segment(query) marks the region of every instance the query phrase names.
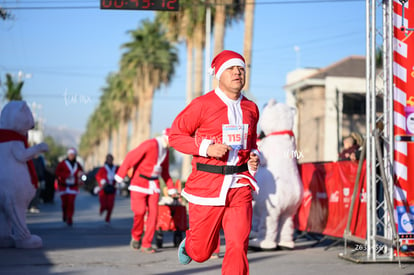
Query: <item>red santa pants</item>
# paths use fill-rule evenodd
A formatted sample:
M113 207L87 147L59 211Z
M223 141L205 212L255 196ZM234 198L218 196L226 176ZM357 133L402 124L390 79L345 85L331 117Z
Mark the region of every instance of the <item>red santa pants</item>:
M75 208L75 204L76 194L62 194L61 197L62 207L63 221L65 221L68 225L72 225L73 221L73 217Z
M100 214L102 214L105 210L107 211L106 214L105 220L106 222L110 222L110 219L112 211L114 207L115 198L115 194L107 194L102 190L99 194L100 210Z
M252 215L252 196L250 187L243 187L239 188L231 188L228 193L225 206L210 206L198 205L189 203L189 230L186 231L186 238L185 249L189 256L196 262L202 262L208 260L217 246L220 235L220 229L222 226L225 236L226 248L222 266L222 274L233 275L244 275L249 274L249 269L247 255L249 235L251 229Z
M140 192L131 191L130 197L131 199L131 209L134 213L134 217L131 235L134 240L138 241L142 238L142 247L145 248L151 247L154 234L155 233L158 215L158 209L159 193L149 194L140 193ZM145 233L143 237L142 236L144 229L144 223L145 225ZM147 212L147 217L145 221L145 215Z

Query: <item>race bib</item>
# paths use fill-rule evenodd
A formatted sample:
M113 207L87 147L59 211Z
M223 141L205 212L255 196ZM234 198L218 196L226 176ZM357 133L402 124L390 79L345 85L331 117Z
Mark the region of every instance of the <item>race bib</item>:
M159 165L155 165L153 169L152 175L150 176L160 176L160 175L162 171L162 167Z
M73 175L69 176L66 180L66 184L69 185L74 185L75 183L75 179Z
M235 150L238 149L238 150L246 148L247 137L248 129L248 125L246 124L241 125L225 124L222 129L223 139L223 144L229 145L231 147Z

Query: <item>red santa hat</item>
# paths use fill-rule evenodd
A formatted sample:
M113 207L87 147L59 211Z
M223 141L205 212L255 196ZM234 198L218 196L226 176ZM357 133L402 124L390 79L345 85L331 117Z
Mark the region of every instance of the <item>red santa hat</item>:
M162 133L162 137L165 141L168 145L169 140L169 136L171 131L171 128L167 128L163 130Z
M210 70L211 74L215 73L216 78L219 80L221 75L227 68L235 66L239 66L244 68L246 67L245 63L245 59L239 53L232 51L228 50L224 50L215 57L212 62Z
M171 129L172 128L167 128L163 130L162 135L164 135L168 137L170 135Z

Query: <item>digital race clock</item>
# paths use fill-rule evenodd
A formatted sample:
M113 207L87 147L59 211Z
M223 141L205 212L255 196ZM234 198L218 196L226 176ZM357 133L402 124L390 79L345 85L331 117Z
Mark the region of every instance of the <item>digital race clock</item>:
M178 11L179 7L178 0L100 0L100 8L103 9L127 10L150 10L171 11Z

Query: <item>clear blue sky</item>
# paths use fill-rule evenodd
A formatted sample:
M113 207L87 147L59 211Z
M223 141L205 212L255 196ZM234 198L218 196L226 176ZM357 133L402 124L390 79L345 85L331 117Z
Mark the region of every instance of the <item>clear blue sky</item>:
M0 80L4 82L6 73L11 73L17 76L18 70L32 77L24 79L23 96L28 103L35 102L42 105L41 114L48 125L72 128L84 131L88 118L98 104L101 90L106 84L106 78L110 72L118 71L121 54L120 46L131 39L126 31L138 28L141 20L154 17L154 11L125 11L99 10L99 1L15 0L1 0L0 7L56 7L81 6L97 8L63 9L13 9L14 20L0 21ZM254 31L253 58L251 72L251 91L260 109L271 97L284 103L285 97L284 87L287 73L295 69L299 63L299 67L325 67L351 55L365 55L365 1L334 1L328 2L308 0L313 3L296 3L305 1L256 0ZM180 63L171 85L156 92L153 110L153 133L159 133L164 128L169 126L174 118L185 105L186 58L184 45L179 45ZM226 28L225 48L241 52L243 48L244 23L241 21ZM295 45L299 47L298 55L294 49Z

